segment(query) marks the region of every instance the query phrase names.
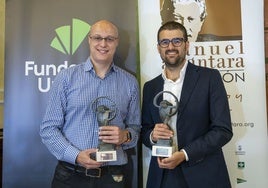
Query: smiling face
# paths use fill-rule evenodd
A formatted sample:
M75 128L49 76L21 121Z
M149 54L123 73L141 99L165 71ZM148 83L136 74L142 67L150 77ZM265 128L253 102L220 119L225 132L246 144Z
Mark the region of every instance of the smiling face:
M174 10L175 20L184 25L187 30L188 36L189 41L196 41L198 34L201 29L203 22L200 17L200 8L197 3L191 2L193 3L188 3L184 4L180 3L174 4Z
M167 47L161 47L158 43L158 49L159 53L167 68L171 68L182 67L184 64L186 60L185 58L188 50L189 48L189 42L187 41L183 41L180 46L174 46L171 41ZM162 30L159 34L159 41L163 41L165 39L169 39L170 41L175 38L183 38L183 32L180 30L178 29L174 30Z
M89 41L90 57L94 65L95 63L100 64L98 63L104 64L108 64L110 65L112 63L115 52L118 45L118 31L116 27L116 26L109 22L104 20L103 20L94 24L91 28L90 33L88 39Z

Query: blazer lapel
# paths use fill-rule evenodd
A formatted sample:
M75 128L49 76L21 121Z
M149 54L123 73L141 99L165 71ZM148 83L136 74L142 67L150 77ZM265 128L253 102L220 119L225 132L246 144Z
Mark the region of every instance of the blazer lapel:
M180 115L182 111L183 111L189 100L192 92L195 86L200 75L199 76L198 70L199 68L191 63L189 61L186 72L182 89L181 95L178 112L178 120L180 117Z

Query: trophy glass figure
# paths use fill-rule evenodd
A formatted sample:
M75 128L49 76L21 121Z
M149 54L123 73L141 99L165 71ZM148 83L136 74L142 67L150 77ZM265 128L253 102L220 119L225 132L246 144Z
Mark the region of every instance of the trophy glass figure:
M97 116L97 120L100 128L102 126L107 126L112 119L116 116L116 109L115 104L112 100L107 97L97 97L92 104L92 107L95 111ZM100 162L115 161L117 160L116 150L115 149L115 145L110 143L105 143L101 140L99 138L98 150L96 153L96 161ZM108 102L109 106L109 107L106 106ZM106 105L104 104L106 101Z
M178 105L179 103L177 98L172 92L166 91L160 91L154 98L153 105L160 109L159 110L160 117L164 124L168 125L170 130L171 128L168 124L169 121L171 117L177 113L178 109ZM172 138L168 139L159 139L155 145L153 145L152 150L152 154L153 156L164 157L169 157L172 155L173 151L173 143ZM165 93L169 94L173 96L175 100L175 105L166 100L161 101L159 105L157 103L158 98L164 93Z

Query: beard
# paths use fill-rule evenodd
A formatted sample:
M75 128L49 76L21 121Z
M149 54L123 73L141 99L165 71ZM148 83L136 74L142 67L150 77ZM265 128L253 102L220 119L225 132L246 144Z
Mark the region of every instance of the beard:
M177 52L175 53L179 54L179 51L177 50L166 50L165 55L166 56L162 57L163 62L164 62L166 67L175 68L181 66L185 61L186 54L182 54L176 57L177 58L172 58L168 57L168 55L170 52L174 52L172 53Z

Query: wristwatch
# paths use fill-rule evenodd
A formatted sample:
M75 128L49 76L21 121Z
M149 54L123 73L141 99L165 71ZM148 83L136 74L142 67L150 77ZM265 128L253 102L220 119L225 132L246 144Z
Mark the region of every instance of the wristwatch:
M127 133L126 134L127 140L124 142L130 142L132 138L131 135L131 134L127 129L126 131Z

